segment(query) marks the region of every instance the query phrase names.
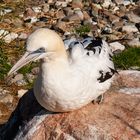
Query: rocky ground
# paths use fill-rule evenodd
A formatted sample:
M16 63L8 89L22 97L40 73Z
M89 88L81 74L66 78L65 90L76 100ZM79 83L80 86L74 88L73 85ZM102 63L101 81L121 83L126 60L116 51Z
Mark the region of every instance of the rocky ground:
M104 102L100 104L91 103L80 109L72 112L66 113L56 113L50 112L44 109L39 105L34 96L32 90L30 90L20 99L19 103L10 118L8 122L4 125L0 131L0 140L12 140L15 136L15 140L139 140L140 138L140 77L140 71L132 70L124 70L119 72L119 76L118 74L114 79L111 89L105 93L104 98Z
M82 0L36 0L34 1L28 0L22 1L24 0L4 0L0 2L0 124L4 124L7 120L12 112L15 108L17 104L19 99L31 88L38 72L37 63L33 63L23 68L12 77L8 78L6 76L12 65L20 58L23 53L26 39L30 33L36 29L41 27L45 27L53 29L59 33L63 39L69 38L73 36L78 38L83 36L86 34L90 36L96 37L100 37L108 42L114 54L114 62L117 68L122 69L129 69L140 70L140 5L140 1L138 0Z

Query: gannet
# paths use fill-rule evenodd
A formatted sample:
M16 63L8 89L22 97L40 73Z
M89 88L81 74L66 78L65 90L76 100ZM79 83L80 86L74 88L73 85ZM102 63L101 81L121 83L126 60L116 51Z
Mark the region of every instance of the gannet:
M112 54L107 43L103 40L96 40L90 37L84 39L79 41L75 39L67 40L63 41L59 35L55 31L45 28L40 28L33 32L28 38L26 44L26 52L18 62L13 66L8 75L12 74L28 63L32 61L40 60L40 68L38 76L34 84L34 94L37 100L41 106L50 111L57 112L66 112L75 110L80 108L86 105L92 101L96 99L106 91L108 90L111 84L112 78L116 71L113 63L111 58Z

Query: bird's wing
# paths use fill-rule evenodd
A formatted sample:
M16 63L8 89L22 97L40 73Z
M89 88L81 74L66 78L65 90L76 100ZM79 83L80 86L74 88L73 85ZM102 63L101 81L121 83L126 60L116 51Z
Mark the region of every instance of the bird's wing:
M87 38L82 41L84 48L84 49L88 50L87 53L87 55L92 56L92 55L96 55L101 61L102 67L100 67L99 71L99 75L100 75L97 80L98 80L100 84L101 83L109 79L116 73L117 73L116 69L114 68L114 64L112 59L113 55L111 51L107 42L103 40L99 39L96 40L91 38L92 37Z
M68 51L74 59L78 59L78 57L82 54L86 55L86 56L94 59L95 57L98 58L100 64L98 68L99 76L97 80L101 83L111 78L117 72L114 67L114 62L113 64L112 57L113 55L111 51L107 42L103 40L99 39L94 39L90 37L88 37L80 41L75 40L77 39L72 39L68 41L64 41L66 47L67 46ZM97 65L99 64L94 64Z

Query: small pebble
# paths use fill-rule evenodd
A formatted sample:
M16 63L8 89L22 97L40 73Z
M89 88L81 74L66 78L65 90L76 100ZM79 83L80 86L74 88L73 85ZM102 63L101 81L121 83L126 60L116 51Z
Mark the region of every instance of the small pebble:
M41 11L41 7L32 7L33 11L36 13L40 13Z
M3 38L6 43L9 43L18 37L18 34L16 33L10 32L12 33L10 33Z
M138 32L138 31L137 27L133 24L131 25L126 25L122 27L122 31L124 31L128 33L134 32Z
M21 89L19 90L18 91L18 97L21 98L28 90Z
M121 50L122 52L125 48L125 46L118 42L111 42L113 43L109 43L109 45L111 48L112 52L116 51L117 50Z

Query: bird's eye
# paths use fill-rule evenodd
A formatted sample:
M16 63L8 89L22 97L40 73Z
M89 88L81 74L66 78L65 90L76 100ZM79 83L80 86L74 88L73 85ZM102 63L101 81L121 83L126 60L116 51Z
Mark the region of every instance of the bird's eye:
M39 52L45 52L45 48L42 47L37 50Z

